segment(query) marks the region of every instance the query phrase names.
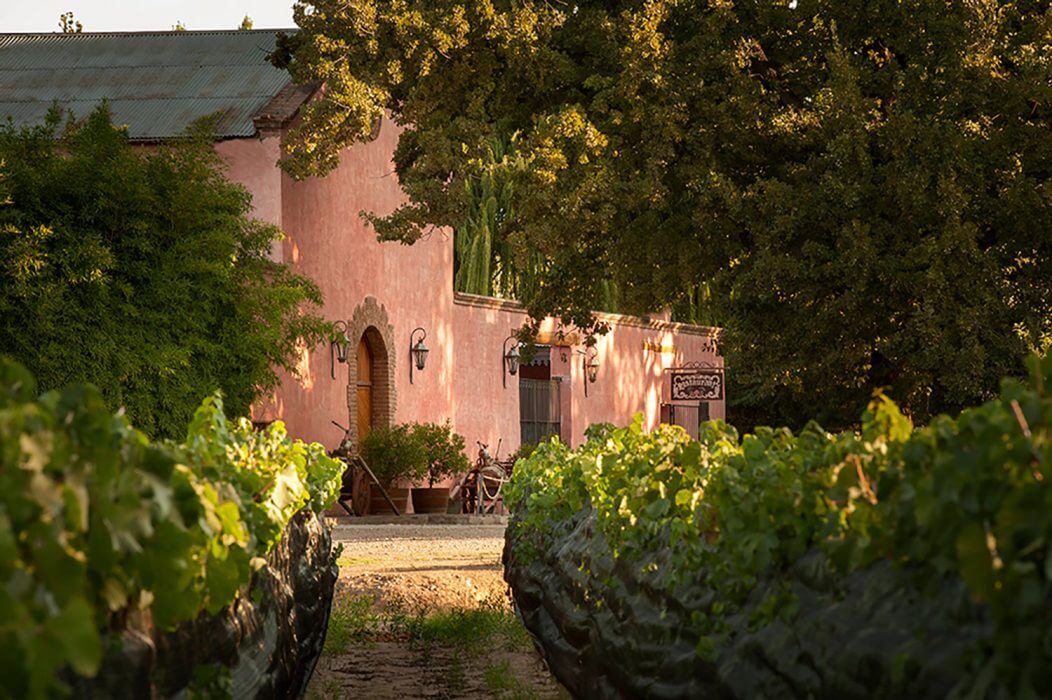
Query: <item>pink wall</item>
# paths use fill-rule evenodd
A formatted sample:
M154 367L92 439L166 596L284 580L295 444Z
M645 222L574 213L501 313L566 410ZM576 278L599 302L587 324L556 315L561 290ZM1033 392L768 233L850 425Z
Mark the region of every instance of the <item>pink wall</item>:
M395 356L394 380L398 422L452 419L454 349L452 323L452 242L445 232L436 232L412 246L380 242L358 214L363 210L386 214L405 201L390 160L399 132L386 121L375 140L345 151L340 168L326 178L296 182L285 176L282 183L282 211L286 236L284 259L320 285L325 301L324 316L330 320L349 319L367 296L374 296L385 308L393 330L393 346L386 349ZM304 349L303 366L305 377L288 382L278 396L290 433L335 447L342 435L331 424L332 419L346 426L351 419L347 407L347 366L336 365L337 380L331 380L329 347ZM415 327L424 327L431 351L425 371L418 373L414 384L410 384L408 371L410 334Z
M216 149L229 166L226 175L230 180L243 184L253 196L253 216L283 229L282 210L282 172L274 166L281 155L281 134L269 134L260 139L232 139L217 143ZM271 257L278 262L282 261L282 245L276 242Z
M454 294L452 283L452 240L448 232L436 231L412 246L380 242L358 214L363 210L386 214L405 201L390 161L399 131L390 121L385 120L376 139L345 151L339 169L325 178L294 182L274 166L279 156L278 137L221 142L216 148L230 162L228 177L244 184L253 193L256 216L281 226L287 237L275 255L318 283L325 297L324 316L331 320L348 319L368 295L384 306L392 326L397 422L453 420L474 458L476 439L489 444L492 452L502 438L501 457L510 454L519 444L518 377L507 377L507 389L501 386L503 342L526 318L517 304ZM584 396L581 356L569 349L565 364L558 349L552 351L552 375L564 377L563 417L564 437L578 444L587 425L600 420L625 425L637 411L643 411L648 428L658 424L664 369L692 361L708 361L722 366L722 358L711 353L711 329L610 315L612 331L598 342L599 379ZM330 421L348 425L347 391L348 367L336 364L336 381L330 378L329 346L302 349L299 377L286 377L283 386L255 411L260 418L281 417L294 435L334 447L343 435ZM426 367L409 382L410 332L423 326L431 350ZM712 418L724 416L723 401L711 406ZM554 330L550 319L544 329Z
M582 443L584 430L592 423L605 422L624 425L638 412L643 412L646 428L651 429L659 423L661 402L668 399L663 370L690 362L707 362L723 367L722 357L711 353L712 330L655 320L648 323L631 317L602 314L611 324L611 332L599 339L597 346L599 367L597 382L588 385L588 397L584 392L584 372L581 355L576 352L581 346L566 348L566 362L557 347L551 351L552 377L560 376L568 387L568 402L563 404L564 439L575 445ZM507 378L507 389L501 386L503 340L526 320L526 314L515 304L493 300L488 303L469 295L456 295L453 319L459 355L478 359L456 374L455 385L458 401L455 414L456 427L465 437L475 436L495 449L498 439L503 438L502 454L507 455L519 445L518 402L518 376ZM710 407L712 419L725 417L725 402L716 402ZM542 332L555 329L551 318L542 327ZM648 350L644 345L666 349L672 352Z

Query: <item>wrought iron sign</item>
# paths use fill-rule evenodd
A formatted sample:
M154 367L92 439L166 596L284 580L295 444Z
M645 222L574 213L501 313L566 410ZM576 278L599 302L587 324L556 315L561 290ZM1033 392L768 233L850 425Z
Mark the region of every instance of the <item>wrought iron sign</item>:
M716 401L724 399L725 392L724 383L725 375L723 367L713 367L696 366L692 367L677 368L670 371L671 389L671 401Z

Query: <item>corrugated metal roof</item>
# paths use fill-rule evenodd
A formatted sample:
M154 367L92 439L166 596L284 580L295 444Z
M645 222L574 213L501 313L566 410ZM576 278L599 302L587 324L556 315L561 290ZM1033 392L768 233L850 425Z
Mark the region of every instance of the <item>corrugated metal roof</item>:
M153 141L179 136L195 119L221 112L217 128L219 138L248 137L257 133L252 118L290 82L288 72L274 68L265 57L274 49L278 30L56 34L0 34L0 118L12 118L17 125L39 124L55 101L81 118L107 99L116 124L126 124L133 140Z

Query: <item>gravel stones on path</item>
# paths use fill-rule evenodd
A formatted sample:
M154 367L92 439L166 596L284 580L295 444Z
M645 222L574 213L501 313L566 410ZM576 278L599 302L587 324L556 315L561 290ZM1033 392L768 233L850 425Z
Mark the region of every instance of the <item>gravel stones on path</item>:
M339 559L340 573L337 594L342 595L373 594L383 602L400 605L412 611L462 606L471 607L484 603L508 605L507 586L503 579L501 560L504 539L504 526L436 525L365 525L334 527L334 540L344 546Z

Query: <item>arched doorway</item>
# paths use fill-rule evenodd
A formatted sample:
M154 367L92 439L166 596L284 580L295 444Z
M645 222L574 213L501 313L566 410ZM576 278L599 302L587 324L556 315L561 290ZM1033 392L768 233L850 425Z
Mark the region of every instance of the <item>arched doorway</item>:
M355 310L348 322L347 336L356 342L353 346L353 356L348 356L348 370L347 400L349 427L347 439L352 450L360 449L361 440L374 428L390 426L395 420L395 386L394 375L396 355L392 350L394 346L393 331L385 308L377 303L376 298L368 297Z
M360 450L362 442L374 429L391 425L391 384L389 356L385 339L375 327L371 326L362 331L355 353L354 369L348 389L351 400L355 448ZM369 495L369 483L364 472L360 471L356 474L354 506L355 513L363 513L367 511Z

